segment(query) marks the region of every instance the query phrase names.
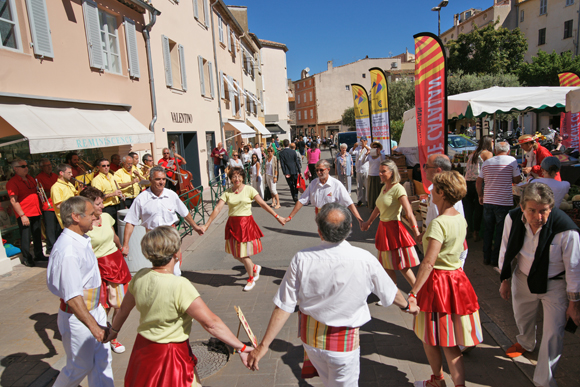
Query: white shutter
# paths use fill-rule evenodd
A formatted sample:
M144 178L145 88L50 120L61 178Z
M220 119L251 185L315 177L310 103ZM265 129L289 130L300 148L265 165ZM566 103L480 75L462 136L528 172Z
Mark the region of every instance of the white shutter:
M232 116L234 116L236 115L235 96L235 90L230 90L229 94L230 98L232 114ZM229 82L230 80L229 84L233 85L233 78L230 76L228 76Z
M185 92L187 89L187 85L186 68L184 54L184 48L182 45L178 45L179 55L180 64L181 76L181 80L182 88Z
M214 98L215 96L214 86L213 79L213 69L212 62L208 62L209 77L210 89L211 94L211 98Z
M200 82L201 94L205 96L206 92L205 85L204 73L203 64L203 58L200 54L198 57L198 64L199 70Z
M231 51L231 36L230 27L231 26L227 25L227 43L228 51L232 52Z
M171 57L169 43L169 38L162 34L162 40L163 56L165 68L165 72L166 84L169 87L173 87L173 79L172 72Z
M210 24L210 17L209 6L207 2L209 0L203 0L204 11L205 21L205 26L209 28Z
M220 43L224 43L223 33L223 20L220 15L219 17L218 15L218 31L219 41Z
M199 20L199 13L198 0L193 0L194 12L194 17Z
M89 57L89 63L90 67L104 70L104 60L101 44L101 39L99 17L97 4L91 0L83 0L83 13L84 17L87 41Z
M27 0L26 3L27 4L29 21L34 54L40 56L54 58L49 22L46 4L45 0Z
M225 90L224 88L225 84L223 76L223 72L220 71L219 73L220 89L220 96L221 98L225 98Z
M124 25L126 41L127 48L129 69L129 73L130 77L136 78L140 78L140 73L138 52L136 32L135 22L131 19L124 17Z

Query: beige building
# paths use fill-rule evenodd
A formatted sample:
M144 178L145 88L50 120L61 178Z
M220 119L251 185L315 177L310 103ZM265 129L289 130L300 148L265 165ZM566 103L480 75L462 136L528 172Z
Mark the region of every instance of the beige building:
M566 51L571 51L574 55L578 55L578 45L579 33L578 24L580 8L580 0L517 0L517 25L526 37L528 44L528 50L524 58L527 62L531 62L532 57L536 56L539 50L549 53L555 52L559 54Z

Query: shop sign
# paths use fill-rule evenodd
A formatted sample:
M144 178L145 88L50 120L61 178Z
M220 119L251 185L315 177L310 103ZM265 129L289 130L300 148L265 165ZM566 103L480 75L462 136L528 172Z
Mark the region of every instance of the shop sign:
M94 138L90 138L76 139L77 149L116 146L132 144L136 142L132 136L105 136L107 137Z
M172 121L175 123L191 123L193 122L193 118L192 114L183 113L171 112Z

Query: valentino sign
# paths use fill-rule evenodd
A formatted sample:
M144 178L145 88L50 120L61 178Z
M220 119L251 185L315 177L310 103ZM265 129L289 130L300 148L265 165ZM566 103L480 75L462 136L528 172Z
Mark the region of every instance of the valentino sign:
M175 123L191 123L193 122L193 118L192 114L182 113L171 112L172 121Z

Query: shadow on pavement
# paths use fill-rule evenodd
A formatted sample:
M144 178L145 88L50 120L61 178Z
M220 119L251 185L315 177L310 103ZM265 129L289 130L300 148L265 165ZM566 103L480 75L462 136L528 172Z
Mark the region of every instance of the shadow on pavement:
M247 279L247 274L244 266L238 265L231 268L240 273L230 275L226 274L204 273L189 271L182 271L182 276L186 278L194 284L207 285L214 287L229 286L234 286L239 287L240 285L239 281ZM286 270L277 270L262 266L260 276L277 278L273 282L279 285L281 280L284 276Z
M291 235L293 236L310 237L320 239L320 237L317 233L300 231L282 228L264 227L263 228L268 230L274 232Z

